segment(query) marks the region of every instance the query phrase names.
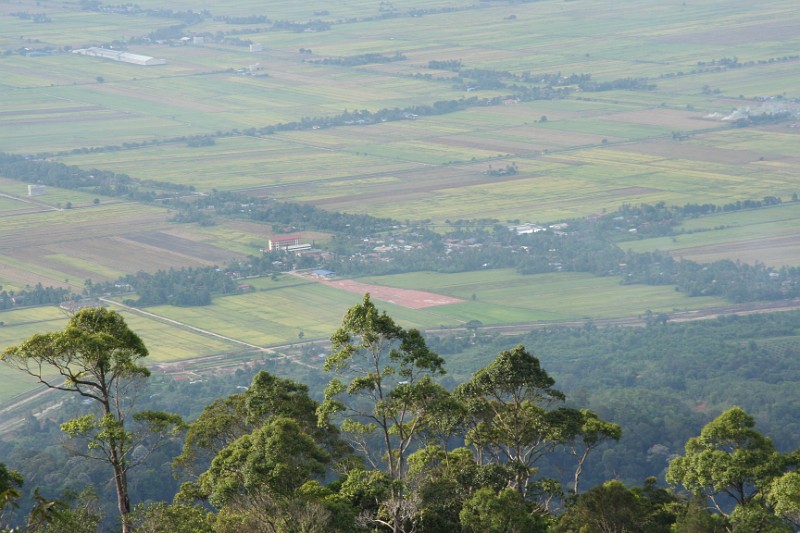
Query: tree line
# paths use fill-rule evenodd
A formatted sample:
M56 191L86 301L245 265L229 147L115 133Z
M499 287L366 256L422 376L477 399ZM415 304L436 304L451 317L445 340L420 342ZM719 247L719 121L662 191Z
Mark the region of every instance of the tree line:
M34 287L16 291L12 290L4 290L0 285L0 310L5 310L17 307L49 305L59 305L64 302L75 298L75 296L69 289L58 287L44 287L41 283L37 283Z
M111 470L122 532L167 531L223 532L246 531L538 532L563 533L625 531L648 533L791 532L799 525L800 449L783 453L755 427L755 418L739 407L730 408L704 426L669 463L666 479L687 492L661 488L654 478L632 488L615 479L584 489L580 479L585 465L624 434L625 429L585 408L571 407L539 360L522 345L504 351L450 391L433 378L445 374L444 359L430 349L418 331L400 327L366 297L349 310L334 335L324 369L333 375L318 403L305 385L264 372L256 374L247 390L215 400L187 427L181 417L166 412L131 409L136 395L134 385L150 376L141 361L148 351L117 313L100 308L77 312L63 331L34 336L2 353L3 360L55 387L98 407L61 424L71 446ZM183 430L183 448L173 465L185 481L173 500L134 506L128 490L133 469L165 443L178 439ZM97 531L101 518L83 495L77 506L39 495L23 527L28 531ZM19 499L23 477L3 465L0 469L0 508L10 507ZM574 460L568 483L543 476L542 460L557 453ZM54 373L68 379L62 383L47 378Z
M136 201L150 202L159 197L194 191L194 187L153 180L137 180L127 175L104 170L94 169L85 170L75 166L33 157L0 152L0 174L22 182L70 189L81 190L95 194L116 197L123 197ZM159 193L151 189L160 189Z
M419 104L402 108L385 108L374 111L365 110L320 117L302 117L298 120L248 128L241 130L237 128L226 131L211 132L196 136L180 136L136 142L127 142L122 145L112 145L77 148L64 152L36 154L38 158L84 153L98 153L149 146L192 141L199 138L208 139L245 135L269 135L285 131L298 131L323 128L376 124L384 122L406 120L421 116L434 116L456 112L473 107L502 105L504 101L512 100L523 101L561 99L569 95L571 91L568 87L551 88L518 86L513 88L514 93L489 97L470 96L457 99L435 101L431 104ZM246 46L250 41L242 41L241 45Z

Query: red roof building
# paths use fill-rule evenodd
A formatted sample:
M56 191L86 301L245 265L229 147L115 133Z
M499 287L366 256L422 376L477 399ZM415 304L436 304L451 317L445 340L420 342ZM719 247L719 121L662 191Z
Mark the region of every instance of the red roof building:
M301 238L300 234L291 234L293 235L288 235L269 239L269 243L268 250L270 251L285 250L292 246L295 246L301 244Z

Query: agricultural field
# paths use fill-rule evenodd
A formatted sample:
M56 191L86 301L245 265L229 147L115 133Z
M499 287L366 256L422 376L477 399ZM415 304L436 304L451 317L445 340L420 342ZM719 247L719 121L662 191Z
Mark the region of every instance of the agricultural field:
M637 316L649 309L654 312L667 312L716 306L724 302L718 298L689 298L670 287L656 286L620 285L618 278L572 273L561 273L534 275L520 275L512 270L500 269L453 274L420 273L361 278L361 282L395 287L420 289L466 300L462 303L429 308L419 311L439 318L444 325L458 325L473 320L479 320L488 325L519 322L552 321L568 321Z
M612 109L594 102L575 103L581 108L549 114L540 102L490 109L478 109L447 116L334 131L280 134L261 138L226 138L203 152L183 146L162 146L131 151L63 157L65 162L193 185L201 190L219 189L256 192L280 199L313 203L323 208L405 219L521 218L545 222L612 210L624 203L667 203L681 205L701 199L713 203L774 195L788 199L797 188L796 177L790 170L798 164L799 132L785 128L776 134L779 144L758 150L770 135L757 130L716 131L724 127L696 112L659 109L651 112ZM520 171L514 176L489 177L486 171L514 163ZM671 131L700 132L683 141L672 140ZM548 116L547 123L537 123L540 116Z
M700 309L724 305L724 300L712 297L690 298L666 286L620 286L617 278L601 278L584 274L520 275L511 270L503 269L455 274L420 273L360 278L358 282L379 288L414 289L462 300L461 302L415 309L413 305L373 296L375 303L405 326L418 328L461 327L470 320L479 320L488 325L552 321L569 321L639 316L649 309L654 312L669 312ZM305 339L326 339L338 327L345 310L360 301L364 294L305 279L283 276L277 282L267 278L251 280L256 292L241 295L218 297L211 306L192 308L164 306L149 307L146 311L162 317L259 346L280 345L297 341L300 331Z
M45 285L68 286L80 293L87 278L96 281L112 281L125 274L141 271L153 272L159 269L221 264L242 256L242 254L203 242L197 236L193 239L169 234L170 228L176 225L168 223L169 214L166 209L127 202L92 205L82 208L42 210L18 216L0 216L4 222L0 226L0 277L24 284L34 285L39 282Z
M689 298L670 287L620 286L616 278L600 278L583 274L555 274L522 276L508 269L457 274L422 273L362 278L359 282L376 286L423 290L460 299L464 302L417 309L374 298L375 303L405 327L432 329L443 327L462 327L471 320L478 320L486 326L514 323L573 321L639 316L649 309L654 312L694 310L723 305L724 301L712 297ZM149 364L154 365L203 356L234 354L246 348L275 347L300 341L327 339L339 325L346 310L361 300L362 295L293 276L281 276L277 281L266 278L250 280L256 292L216 298L211 306L183 308L162 305L137 311L109 301L109 307L122 313L127 323L144 341L150 351ZM68 314L54 306L1 312L4 323L0 328L0 347L17 344L35 333L57 330L65 326ZM27 389L22 385L0 392L0 402ZM6 368L0 368L0 380L14 372Z
M68 317L65 312L54 306L41 307L16 310L11 310L0 312L0 347L4 349L9 346L15 345L35 334L58 330L65 327ZM0 402L4 402L15 396L30 391L38 386L35 380L2 364L0 368Z
M128 324L144 341L150 352L147 363L151 366L161 363L196 357L231 354L241 350L242 346L207 334L144 314L122 308L116 308L123 316ZM34 334L60 330L65 326L69 317L68 313L54 306L39 307L0 312L0 347L6 347L18 344ZM29 390L36 386L36 382L3 365L0 369L0 403Z
M466 96L447 81L454 73L428 69L428 61L459 59L466 67L527 72L589 73L599 81L644 76L656 84L656 90L591 93L574 98L481 108L404 123L285 133L264 138L232 138L198 151L178 143L106 153L59 156L64 162L125 172L144 179L161 179L208 189L256 190L284 199L314 202L323 207L405 218L474 218L503 214L546 221L613 208L620 202L682 202L710 192L709 200L758 196L766 189L779 195L791 190L791 177L782 176L780 167L753 163L768 153L790 165L798 143L794 134L756 156L757 143L734 149L722 133L729 126L706 116L729 113L734 106L758 106L753 98L766 94L786 95L796 84L796 60L785 61L797 37L787 30L795 14L790 2L773 2L767 10L731 0L720 6L685 6L675 9L645 0L633 6L597 1L591 9L555 2L515 5L463 5L456 2L402 3L392 17L369 3L340 6L271 4L267 14L274 20L308 20L316 14L332 24L330 30L313 33L265 32L263 24L238 34L265 47L260 53L229 45L170 46L151 44L132 50L167 59L167 66L146 68L66 54L30 57L11 53L4 82L11 89L0 96L12 111L0 118L13 134L0 142L8 150L31 152L120 144L241 129L364 108L401 107ZM0 40L10 52L15 44L66 46L81 26L81 39L109 40L146 34L148 17L73 11L69 5L39 3L34 7L54 20L44 25L12 17ZM324 58L397 52L407 56L403 61L346 68L314 62ZM212 6L215 15L261 15L261 7L221 2ZM514 180L487 180L485 170L511 162L521 167ZM639 150L661 153L675 163L658 173L651 170L652 161L635 161ZM194 34L224 32L232 26L207 17L192 28ZM697 68L733 56L746 67L732 69ZM267 76L243 76L231 70L258 63ZM696 168L710 156L727 158L698 175ZM749 150L755 157L744 164L729 151ZM668 154L688 152L678 144L704 145L685 158ZM691 136L691 143L675 143L669 134L676 131ZM410 23L401 15L417 8L426 14ZM505 94L500 90L476 90L472 94L486 97ZM598 39L598 27L615 38ZM113 29L124 22L124 33Z
M178 0L162 13L160 0L146 0L124 10L102 4L94 11L77 1L21 0L0 5L0 151L195 188L198 194L224 190L314 205L323 209L442 224L449 220L492 219L546 223L614 211L622 204L728 203L774 196L784 200L780 208L736 212L687 221L678 237L623 242L634 251L663 250L698 262L728 258L777 266L800 265L800 206L788 200L800 190L800 119L738 127L732 122L743 113L800 113L800 14L794 0L775 0L759 6L744 0L673 5L653 0L574 2L467 2L460 0L404 0L396 2L269 2L217 0L204 5ZM50 186L43 196L27 197L27 185L0 175L0 282L10 291L37 284L66 287L80 294L86 280L107 281L140 271L218 265L259 252L274 231L273 226L217 217L217 225L174 224L170 208ZM597 319L718 306L719 299L686 297L669 287L620 286L616 279L576 274L521 276L507 270L458 274L419 274L360 279L363 283L433 292L464 301L417 310L386 302L381 305L404 324L423 328L460 325L474 319L486 324ZM258 279L253 293L220 298L203 308L155 307L151 316L120 307L160 362L237 352L249 346L266 347L328 336L359 295L303 279ZM24 338L42 325L59 327L61 315L39 320L29 310L0 313L0 348ZM87 46L115 47L165 60L167 64L145 67L69 53ZM553 73L590 76L601 88L565 81L554 84L563 94L538 98L520 96ZM404 111L387 121L344 120L346 112ZM332 235L323 229L303 233L306 240L325 244ZM204 146L188 146L193 135L212 140ZM12 380L0 384L10 394L20 387ZM437 63L458 62L454 70ZM496 174L512 165L514 174Z
M699 262L711 262L723 259L733 259L749 263L759 262L776 267L800 265L800 205L794 203L734 213L723 213L686 221L680 228L687 233L676 236L646 239L621 243L621 247L639 252L660 250L668 252L675 257L688 259Z

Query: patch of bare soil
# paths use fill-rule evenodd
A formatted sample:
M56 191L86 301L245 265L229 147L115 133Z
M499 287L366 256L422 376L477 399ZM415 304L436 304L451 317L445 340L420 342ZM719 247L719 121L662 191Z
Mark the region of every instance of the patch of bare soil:
M362 294L368 293L375 299L413 309L420 309L463 302L463 300L429 292L361 283L353 280L337 280L333 281L319 280L320 283L347 291Z

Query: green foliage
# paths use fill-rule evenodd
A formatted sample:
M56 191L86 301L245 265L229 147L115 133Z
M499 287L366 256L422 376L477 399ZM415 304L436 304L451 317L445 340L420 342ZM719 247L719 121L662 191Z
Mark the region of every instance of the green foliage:
M14 470L8 470L6 464L0 463L0 493L4 493L10 489L19 489L23 484L23 479L20 473Z
M555 531L559 533L602 533L612 531L623 531L633 533L670 533L672 525L676 519L674 506L678 501L677 497L666 490L657 488L655 479L650 477L642 488L636 487L630 490L618 481L609 481L593 488L578 497L574 504L561 516Z
M158 502L136 506L132 513L132 520L136 533L215 533L213 516L205 509L199 506L176 504L168 504L164 502Z
M712 514L708 510L705 497L700 495L694 495L682 508L676 509L677 518L673 527L675 533L726 533L725 523L721 516Z
M209 501L218 508L223 507L239 495L259 491L264 491L280 495L290 495L310 477L322 475L330 458L300 426L295 420L283 417L276 417L250 434L242 436L220 452L214 459L209 470L200 477L200 485L209 493Z
M489 489L496 493L504 489L513 478L513 471L504 465L496 464L479 465L475 460L471 451L465 448L460 448L450 451L435 445L430 445L417 451L409 457L409 470L408 485L413 491L417 508L414 520L423 531L438 531L457 530L461 527L460 514L466 502L480 489Z
M33 288L17 291L0 290L0 311L17 307L36 305L59 304L70 298L71 294L69 290L64 288L48 287L44 287L41 283L37 283Z
M333 354L326 359L325 369L350 378L349 384L334 377L326 388L324 400L317 412L319 423L324 427L332 424L332 419L342 413L341 428L350 438L354 445L375 468L384 465L390 480L390 497L379 511L385 514L385 519L378 516L374 518L397 532L405 518L404 486L409 451L423 431L428 420L427 415L450 396L446 390L432 381L431 376L444 374L444 360L428 348L421 334L416 329L405 330L384 312L379 312L367 293L361 303L348 310L339 329L331 337ZM372 435L376 435L380 443L377 447L369 441Z
M579 494L579 484L584 464L590 452L605 441L610 440L619 441L622 435L622 429L620 425L600 419L595 413L587 409L581 409L580 413L583 419L579 437L570 447L571 453L578 458L578 465L576 469L574 480L573 489L574 494Z
M737 406L727 411L705 426L698 437L691 438L686 444L685 455L675 458L670 464L666 479L672 483L679 483L692 492L704 493L718 512L729 519L734 531L788 531L792 530L772 506L773 502L781 505L781 510L791 510L791 498L785 499L793 484L791 477L785 477L786 470L798 466L796 454L784 454L777 452L771 440L754 429L755 419ZM728 512L725 498L730 498L735 505L733 512ZM776 495L771 494L771 489L779 489Z
M176 500L185 503L197 500L210 502L217 510L215 526L218 531L264 530L269 531L293 531L297 524L328 528L334 523L345 532L355 517L346 500L319 484L334 462L348 453L348 448L339 439L335 429L317 427L316 404L309 396L305 385L261 372L256 375L247 391L219 400L208 406L189 430L183 452L175 463L191 473L211 463L195 482L184 483Z
M137 363L149 353L140 338L128 328L120 314L103 308L86 308L72 316L63 331L36 335L19 345L7 348L2 355L2 360L31 375L50 388L73 392L100 402L106 412L110 412L112 395L116 393L126 380L149 376L149 369ZM50 382L48 377L54 371L66 381L62 384Z
M800 472L796 470L785 473L774 480L770 486L768 498L777 515L785 518L791 522L797 527L800 526Z
M87 450L82 455L107 463L113 470L119 510L122 520L123 533L128 533L131 527L127 519L131 509L127 478L128 470L140 462L131 459L130 455L137 444L148 440L149 449L144 452L145 457L159 446L162 440L175 435L175 430L182 425L180 417L150 411L134 415L133 423L142 423L148 430L138 433L130 430L125 424L135 397L134 383L150 375L150 371L139 363L148 353L142 341L126 324L121 315L103 308L86 308L73 315L63 331L36 335L19 345L7 348L2 356L3 360L26 372L50 388L75 393L97 403L101 413L99 417L92 413L78 417L62 424L62 429L70 438L87 440ZM64 380L63 384L52 380L49 376L55 373Z
M20 490L23 484L23 478L15 471L8 471L4 464L0 462L0 532L5 533L96 533L101 518L96 505L96 495L92 492L87 491L76 497L72 494L67 494L66 501L49 499L42 496L38 487L33 490L31 510L25 520L12 527L13 513L20 507L17 500L21 497Z
M98 497L94 490L88 489L77 495L73 494L67 494L64 501L64 505L58 506L56 510L44 524L39 531L43 533L98 533L103 516L99 506Z
M439 399L446 396L446 391L431 381L430 376L444 373L443 359L429 349L418 330L405 330L399 326L384 312L380 313L366 294L361 305L353 306L345 315L342 326L332 337L333 354L326 359L325 370L351 376L347 385L337 378L332 379L325 391L325 398L318 411L319 423L325 425L330 424L330 418L340 412L346 413L345 427L362 434L373 429L381 433L384 455L392 479L400 479L403 475L406 453L412 441L421 430L425 412Z
M18 506L17 500L20 498L20 490L23 484L23 478L17 471L13 470L9 471L4 463L0 463L0 528L4 527L5 522L12 513Z
M351 504L354 508L370 515L376 515L380 509L380 504L388 499L391 493L392 481L384 472L376 470L353 469L347 473L346 477L340 481L338 494Z
M546 523L533 511L530 503L525 501L519 492L510 488L503 489L499 493L487 488L481 488L466 502L459 515L463 530L472 533L544 533L547 529Z
M266 372L259 372L254 376L250 385L245 392L216 400L206 407L194 423L190 425L181 454L173 463L174 468L193 474L208 467L212 458L242 437L249 435L277 417L282 417L297 423L304 434L308 434L321 446L338 459L347 453L346 447L340 442L333 428L317 428L316 402L309 397L307 386L291 380L280 378Z
M685 455L671 461L667 479L672 483L680 483L690 491L705 491L719 511L722 505L716 502L716 496L723 493L732 497L738 506L746 506L761 496L770 482L783 472L787 465L787 458L776 451L771 441L754 429L755 420L740 408L733 407L704 427L699 437L691 438L686 444Z
M191 424L186 434L182 452L173 462L173 467L177 470L184 470L189 474L197 474L198 463L203 464L201 468L205 468L213 456L239 437L252 430L252 425L247 422L246 397L242 394L236 394L223 398L219 398L206 406L198 418Z
M538 359L533 356L520 345L512 350L502 352L492 363L474 374L471 380L458 386L455 394L466 404L469 415L470 427L466 434L466 443L475 447L479 454L498 462L507 463L515 470L514 487L523 495L527 494L529 480L535 472L534 466L540 458L560 445L566 444L579 435L584 419L578 410L562 407L550 410L549 405L565 400L564 394L553 388L555 381L541 366Z

